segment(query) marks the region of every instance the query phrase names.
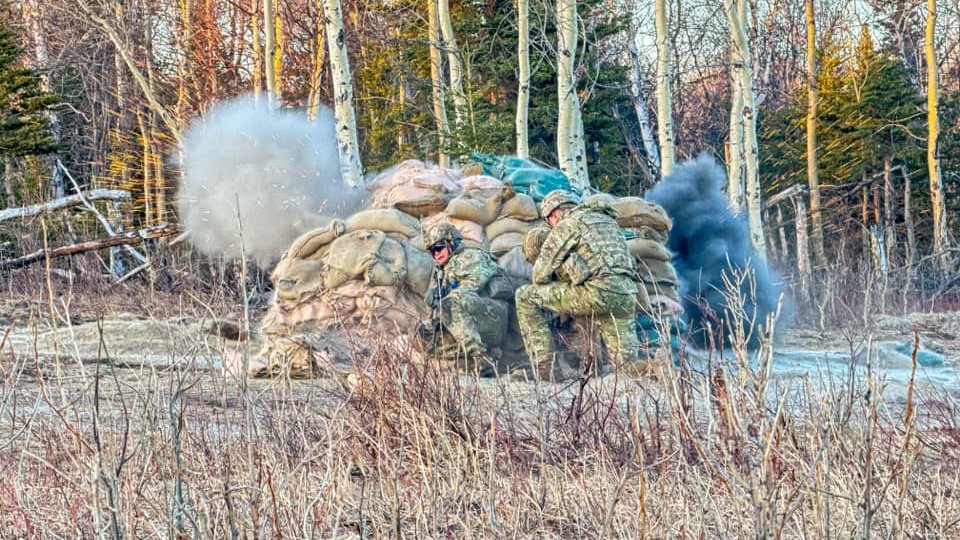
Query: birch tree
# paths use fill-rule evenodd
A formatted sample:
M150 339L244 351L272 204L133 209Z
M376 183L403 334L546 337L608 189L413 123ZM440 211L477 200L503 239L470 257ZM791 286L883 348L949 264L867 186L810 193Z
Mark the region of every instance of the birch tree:
M808 95L808 106L806 122L807 146L807 172L814 255L817 266L822 268L826 266L819 180L818 176L817 129L818 104L819 94L818 90L816 59L816 26L814 4L813 0L805 0L806 32L806 43L807 47L806 68Z
M925 32L925 55L927 71L927 116L928 122L927 155L928 172L930 187L933 227L933 253L942 254L949 246L949 239L947 235L947 225L944 194L938 149L939 127L939 110L938 66L936 60L934 35L937 16L937 9L936 0L927 0L927 12Z
M456 128L462 128L465 122L467 106L464 90L463 79L463 65L461 53L453 29L450 13L449 0L437 0L438 12L438 20L442 36L441 49L446 52L446 58L449 71L451 95L454 107L454 120Z
M743 102L740 111L731 111L735 115L742 115L743 131L743 142L747 216L751 242L758 255L766 260L766 242L763 230L761 191L759 179L755 103L753 91L750 47L746 31L746 9L741 4L747 0L725 0L725 7L733 42L739 54L738 58L743 68L738 72L739 78L734 84L739 84Z
M642 71L640 63L640 35L638 22L641 5L639 1L634 4L634 15L631 19L629 42L629 52L631 59L630 69L631 95L635 112L641 132L641 139L648 163L653 169L660 170L660 155L657 147L656 136L651 125L650 114L642 84Z
M744 135L743 96L742 87L740 83L744 67L741 54L736 44L731 42L730 52L731 58L731 100L730 131L728 149L728 184L727 188L729 204L735 215L742 215L745 209L745 197L743 164L744 158ZM745 20L745 4L741 2L737 9L740 20Z
M442 74L442 56L438 44L439 34L438 27L437 0L427 0L428 6L428 18L429 48L433 110L437 129L439 146L438 153L438 165L445 167L449 165L448 145L450 133L445 104L445 95Z
M265 73L268 102L268 106L272 108L280 103L278 72L277 68L280 52L277 41L276 29L275 0L263 0L263 7L264 47L266 52Z
M529 32L529 0L517 0L518 52L518 93L516 115L516 152L518 157L525 159L529 157L529 134L528 127L530 88Z
M363 171L358 140L355 112L353 102L353 87L352 78L345 40L342 11L340 0L323 0L323 8L325 28L331 67L331 75L334 92L334 109L336 121L336 133L339 151L342 179L350 187L362 186L363 180Z
M660 147L661 177L665 177L671 173L675 162L674 138L673 131L671 84L673 76L671 59L672 55L672 49L669 37L669 25L666 0L655 0L655 21L657 44L657 100L658 134Z
M260 14L259 0L251 0L250 14L251 52L251 70L252 74L251 81L255 101L258 101L262 91L262 77L263 51L260 39Z
M558 119L557 130L557 153L560 170L577 186L584 187L590 185L586 174L586 167L582 123L580 116L580 106L574 71L576 55L577 39L576 0L556 0L557 40Z

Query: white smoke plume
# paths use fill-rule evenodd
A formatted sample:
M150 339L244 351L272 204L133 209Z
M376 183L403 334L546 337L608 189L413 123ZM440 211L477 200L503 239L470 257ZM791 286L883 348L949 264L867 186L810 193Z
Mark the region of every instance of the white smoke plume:
M313 123L300 111L268 110L265 103L257 103L250 97L216 105L205 117L194 121L185 137L183 180L176 198L181 221L190 232L193 245L204 254L232 259L241 257L241 236L238 214L242 225L243 250L263 267L280 256L296 237L323 224L332 217L345 215L358 207L367 195L366 190L349 188L342 183L333 116L329 109L322 107Z

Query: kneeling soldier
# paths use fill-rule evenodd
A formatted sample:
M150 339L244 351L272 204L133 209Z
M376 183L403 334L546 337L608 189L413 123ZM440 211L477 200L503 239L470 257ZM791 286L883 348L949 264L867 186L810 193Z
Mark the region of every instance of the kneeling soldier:
M551 319L559 313L578 317L589 316L598 324L604 345L614 366L636 361L638 350L635 318L638 288L635 279L635 264L619 227L607 207L578 207L579 200L574 194L560 189L549 193L540 204L541 214L552 229L543 244L533 268L532 284L520 287L515 295L518 320L527 352L540 377L550 377L554 374L552 366L557 349L550 327Z
M507 330L507 300L512 294L512 288L491 254L483 250L464 247L460 230L449 224L443 223L425 232L426 243L435 263L431 286L426 295L426 300L432 309L434 326L432 334L424 340L425 352L443 359L466 359L465 366L477 369L481 375L490 376L495 374L496 347L501 343Z

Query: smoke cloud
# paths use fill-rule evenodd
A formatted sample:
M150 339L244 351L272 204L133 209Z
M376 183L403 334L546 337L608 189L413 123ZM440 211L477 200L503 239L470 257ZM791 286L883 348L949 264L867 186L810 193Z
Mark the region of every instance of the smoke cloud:
M755 253L750 243L747 224L731 212L722 189L726 182L725 171L708 156L701 156L695 160L677 166L671 174L646 193L646 198L662 206L674 221L667 246L674 252L673 262L680 278L685 312L697 339L702 342L708 338L704 331L709 321L715 330L728 314L728 295L742 297L746 313L759 325L765 324L766 316L775 310L780 296L780 280ZM749 269L752 278L739 283L735 279Z
M243 250L263 267L280 256L296 237L327 222L332 217L345 215L360 205L368 193L362 189L352 189L342 184L333 115L329 109L322 107L313 123L300 111L269 111L265 103L245 98L217 105L203 118L195 120L186 134L184 145L184 177L176 198L181 220L191 233L191 241L197 249L210 256L241 257L241 238L238 214L242 225Z

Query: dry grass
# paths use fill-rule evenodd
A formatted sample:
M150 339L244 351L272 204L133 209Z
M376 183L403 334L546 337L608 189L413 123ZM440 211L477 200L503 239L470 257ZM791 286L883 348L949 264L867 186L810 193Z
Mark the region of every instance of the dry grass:
M960 538L960 416L955 399L946 393L921 395L910 385L906 400L885 401L883 380L875 372L852 370L837 380L804 379L788 386L770 378L768 347L756 362L742 349L731 357L714 351L705 362L667 366L663 382L625 380L610 376L563 386L473 379L411 366L404 351L374 344L372 353L355 356L355 387L332 381L252 381L197 367L196 358L213 353L200 347L172 357L163 369L72 355L70 349L32 354L3 352L0 401L0 537L49 538L667 538ZM192 316L198 319L236 311L223 293L215 303L183 291L152 307L154 317ZM31 319L41 331L53 310L65 325L77 301L44 298Z

